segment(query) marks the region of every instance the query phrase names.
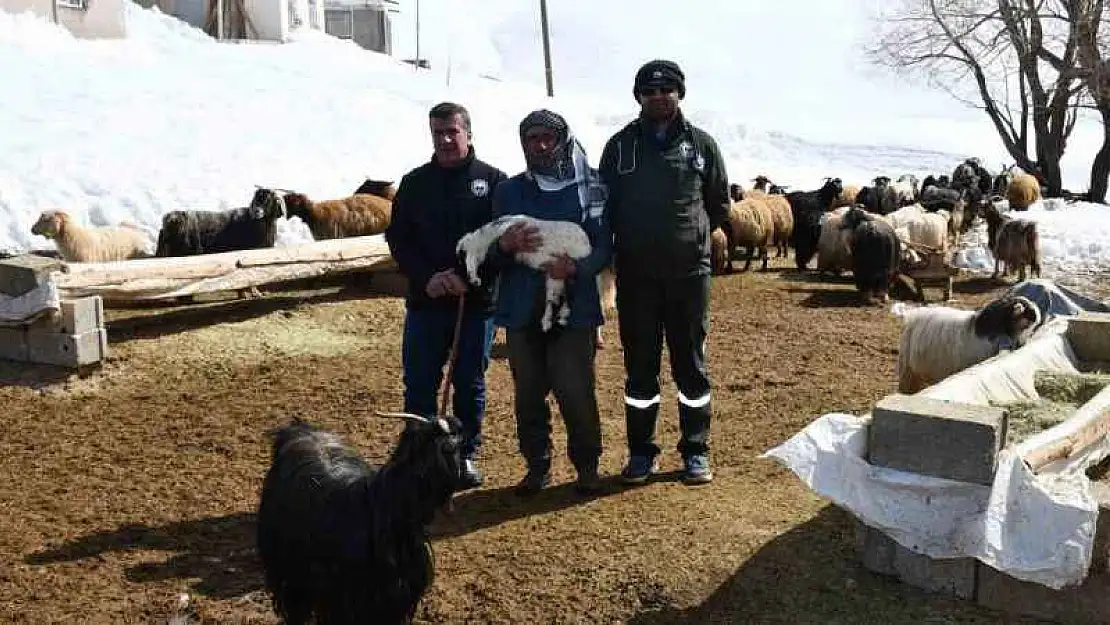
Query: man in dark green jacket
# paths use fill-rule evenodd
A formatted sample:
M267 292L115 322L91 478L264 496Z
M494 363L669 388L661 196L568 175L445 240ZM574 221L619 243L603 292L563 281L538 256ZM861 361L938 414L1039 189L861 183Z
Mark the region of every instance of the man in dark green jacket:
M626 370L625 399L629 460L621 475L627 484L644 484L656 469L656 457L660 451L653 438L660 401L659 373L664 334L678 392L681 438L677 448L685 463L684 482L699 485L713 480L707 451L710 420L710 386L705 357L710 283L710 232L725 225L730 203L726 168L715 140L684 118L678 105L685 95L685 77L679 66L668 60L654 60L641 67L635 77L634 94L641 105L641 115L609 139L600 160L600 173L610 192L607 210L614 237L618 316Z

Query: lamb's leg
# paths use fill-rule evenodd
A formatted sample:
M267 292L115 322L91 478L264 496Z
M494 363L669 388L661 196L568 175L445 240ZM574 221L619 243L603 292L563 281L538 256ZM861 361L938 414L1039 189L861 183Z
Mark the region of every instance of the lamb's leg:
M547 277L545 284L545 309L541 324L543 330L548 331L552 327L555 308L563 298L565 285L563 280ZM560 311L560 319L564 315Z
M1001 262L996 255L995 262L994 272L991 279L997 280L999 278L1000 266Z

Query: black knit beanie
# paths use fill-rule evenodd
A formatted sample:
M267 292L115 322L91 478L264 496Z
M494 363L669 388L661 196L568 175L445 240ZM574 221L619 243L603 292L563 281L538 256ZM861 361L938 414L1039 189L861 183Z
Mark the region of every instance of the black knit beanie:
M684 74L678 65L672 61L656 59L645 64L636 72L633 94L637 99L642 88L651 87L670 87L676 89L680 98L685 98L685 78Z

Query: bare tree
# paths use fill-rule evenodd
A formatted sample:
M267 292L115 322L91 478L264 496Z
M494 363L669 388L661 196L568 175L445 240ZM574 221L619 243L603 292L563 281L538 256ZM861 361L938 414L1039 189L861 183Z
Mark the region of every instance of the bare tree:
M919 72L960 100L986 112L1008 153L1021 168L1038 176L1052 197L1062 192L1060 162L1084 102L1099 99L1091 95L1092 83L1105 87L1110 76L1099 59L1098 26L1106 0L903 0L901 5L877 21L875 43L867 49L873 61L899 72ZM1110 144L1104 144L1100 156L1110 168ZM1106 120L1110 120L1110 91L1105 91ZM1102 172L1100 199L1106 194L1106 172ZM1083 51L1084 36L1089 39L1091 50ZM1097 63L1097 69L1086 69L1084 65ZM1096 190L1092 168L1092 191Z

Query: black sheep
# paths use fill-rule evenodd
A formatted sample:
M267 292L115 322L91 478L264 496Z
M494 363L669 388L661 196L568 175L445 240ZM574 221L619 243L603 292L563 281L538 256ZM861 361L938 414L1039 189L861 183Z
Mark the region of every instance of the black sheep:
M891 282L898 273L902 250L900 241L891 225L884 220L876 219L864 211L854 207L846 213L841 226L852 231L850 242L853 275L856 287L865 303L870 304L875 299L886 303Z
M188 256L273 247L276 240L276 220L284 214L280 203L266 203L259 201L259 195L267 190L258 189L250 206L220 212L206 211L171 211L164 215L156 249L156 256L163 257Z
M266 588L272 594L274 609L287 625L304 625L311 620L318 625L369 623L400 625L410 624L417 606L433 579L434 565L426 529L436 510L447 504L458 485L461 463L459 448L461 424L455 417L432 418L404 415L410 421L390 459L376 471L336 436L297 419L275 432L271 464L262 488L257 527L258 552L264 567Z
M790 204L794 220L794 229L792 235L792 244L795 250L795 262L798 270L804 270L817 251L821 228L821 218L830 208L833 200L844 190L840 178L827 178L822 187L816 191L794 192L787 193L785 197Z

